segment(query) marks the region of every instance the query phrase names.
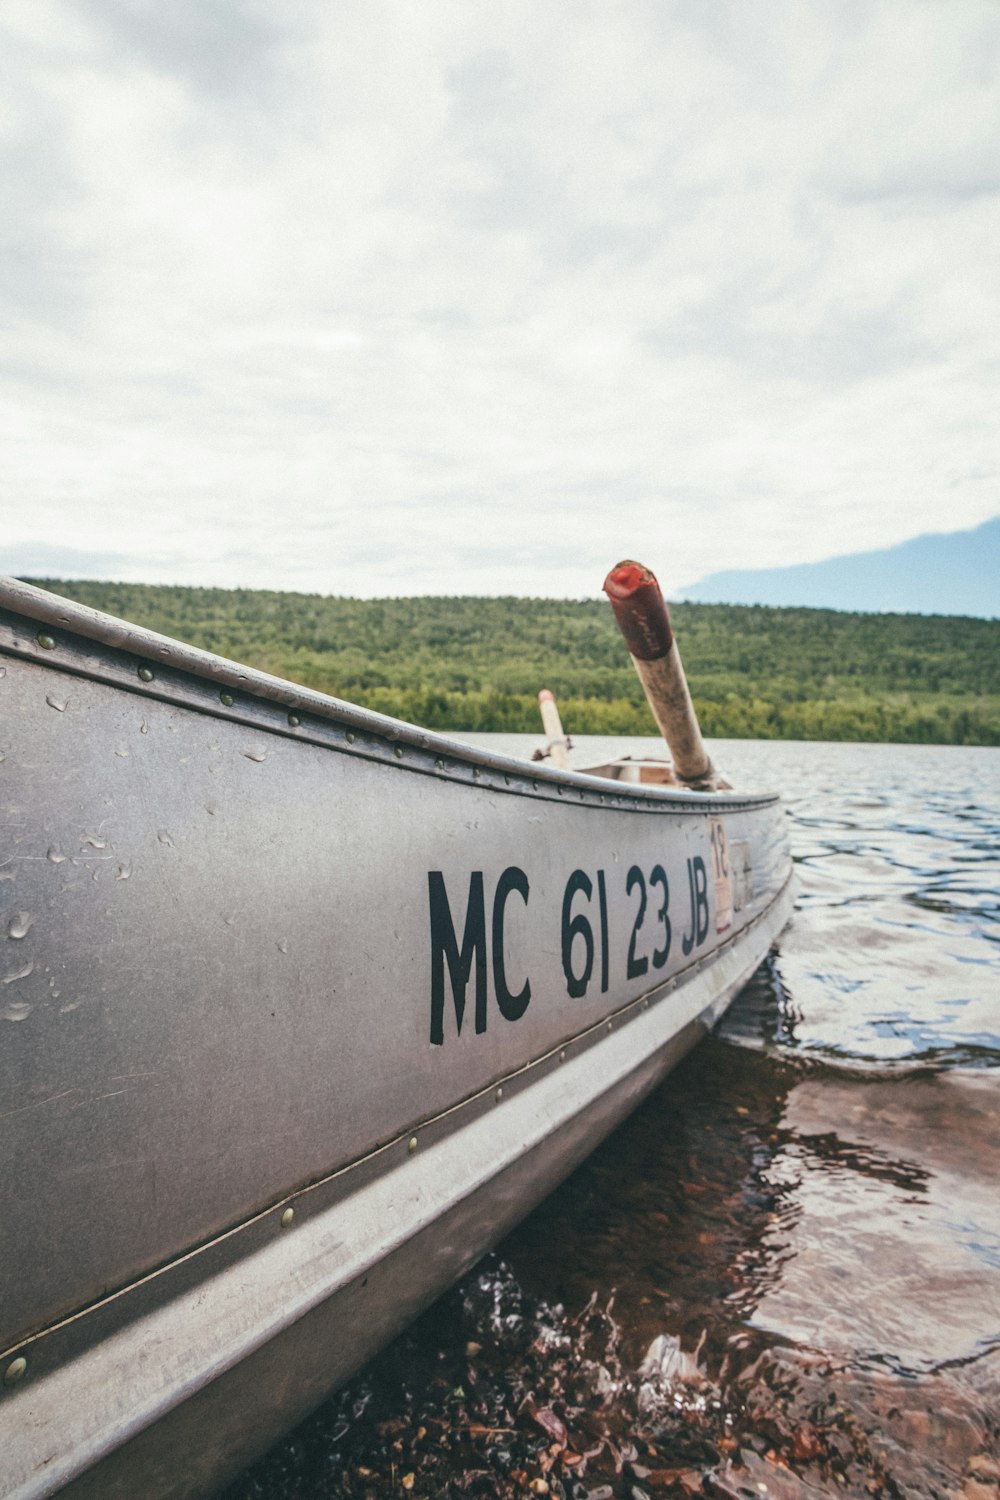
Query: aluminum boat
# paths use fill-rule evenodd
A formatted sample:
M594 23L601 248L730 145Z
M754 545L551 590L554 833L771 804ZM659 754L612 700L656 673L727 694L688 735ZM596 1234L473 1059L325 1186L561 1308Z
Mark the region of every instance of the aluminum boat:
M713 1023L766 954L790 914L790 860L778 795L687 790L618 763L597 775L490 754L223 660L11 579L0 583L0 1470L0 1495L25 1500L60 1494L106 1500L203 1495L238 1471L376 1352L575 1167Z

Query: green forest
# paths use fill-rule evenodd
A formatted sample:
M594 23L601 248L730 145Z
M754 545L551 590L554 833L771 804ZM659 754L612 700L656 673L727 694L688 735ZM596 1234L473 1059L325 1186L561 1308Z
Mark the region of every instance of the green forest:
M608 605L602 600L442 597L362 599L282 592L31 579L43 588L195 645L336 696L435 729L539 732L537 692L543 685L556 693L567 733L648 734L656 729ZM1000 620L938 616L851 613L814 609L681 603L670 610L703 730L708 736L1000 745Z

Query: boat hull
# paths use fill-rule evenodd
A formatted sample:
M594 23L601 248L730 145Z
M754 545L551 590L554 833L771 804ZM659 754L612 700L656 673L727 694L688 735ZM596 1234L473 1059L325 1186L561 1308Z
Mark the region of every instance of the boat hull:
M353 1371L570 1171L707 1028L764 955L789 914L788 857L781 806L774 797L698 796L549 772L486 755L249 672L12 585L3 598L5 843L0 858L6 924L0 1093L6 1277L0 1367L26 1366L0 1402L0 1440L11 1494L195 1495L220 1482Z

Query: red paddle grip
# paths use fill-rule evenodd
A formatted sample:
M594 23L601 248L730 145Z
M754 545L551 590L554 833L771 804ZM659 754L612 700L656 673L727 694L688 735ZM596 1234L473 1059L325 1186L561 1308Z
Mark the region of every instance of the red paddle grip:
M615 616L632 656L641 660L655 660L667 656L673 640L668 610L654 574L647 568L633 560L625 560L614 567L605 579L603 587L608 596Z

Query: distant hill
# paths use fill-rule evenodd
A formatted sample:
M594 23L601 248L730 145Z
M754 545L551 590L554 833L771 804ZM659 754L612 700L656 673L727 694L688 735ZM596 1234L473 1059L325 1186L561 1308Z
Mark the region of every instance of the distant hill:
M655 728L638 680L606 601L454 597L359 599L258 590L234 590L37 579L44 588L209 650L428 728L540 732L537 692L543 685L556 693L569 733L651 734ZM672 614L703 727L710 736L928 742L1000 745L1000 620L693 604L677 604Z
M1000 616L1000 520L999 516L972 530L943 534L926 534L884 550L838 556L821 562L771 569L716 572L682 592L685 599L702 602L815 607L841 610L978 616L988 618Z

